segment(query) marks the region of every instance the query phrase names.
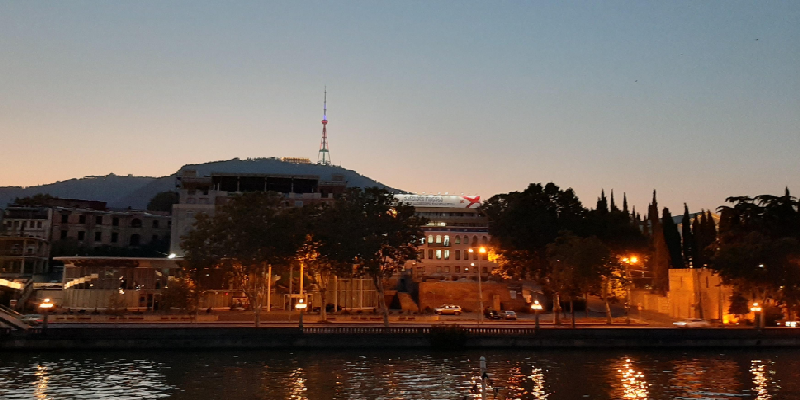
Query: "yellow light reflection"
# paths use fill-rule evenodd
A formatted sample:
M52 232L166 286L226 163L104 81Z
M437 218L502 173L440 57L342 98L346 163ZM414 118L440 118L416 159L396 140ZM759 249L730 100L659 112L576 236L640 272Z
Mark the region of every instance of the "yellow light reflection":
M770 383L767 366L766 363L761 360L752 360L750 371L753 375L753 382L754 386L752 391L757 394L756 400L764 400L771 399L772 395L769 394L768 387Z
M38 365L37 370L35 374L37 378L36 382L34 383L35 387L34 394L36 399L52 399L47 393L48 389L48 383L50 379L49 372L46 366Z
M645 379L644 374L640 371L635 370L631 359L627 358L622 360L617 370L617 379L619 379L621 392L620 394L622 399L648 399L649 395L649 386Z
M290 394L289 398L299 400L309 400L306 394L307 388L305 384L306 380L304 376L305 374L302 368L298 368L293 371L292 372L289 380L290 384Z
M531 390L531 395L534 397L532 398L538 400L547 399L548 395L545 390L545 380L544 375L542 369L534 367L531 374L528 378L533 382L533 386Z

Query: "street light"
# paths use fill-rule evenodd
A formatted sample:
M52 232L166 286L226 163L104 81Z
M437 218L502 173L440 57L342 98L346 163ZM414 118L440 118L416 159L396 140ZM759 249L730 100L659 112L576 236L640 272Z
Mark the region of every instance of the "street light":
M39 304L39 309L42 310L43 314L44 314L43 321L43 330L46 330L48 326L48 320L49 310L53 308L55 306L54 305L49 298L45 298L42 303Z
M486 254L486 248L481 246L478 250L479 255L478 258L478 281L479 303L480 308L478 316L478 323L481 324L483 320L483 314L484 310L482 292L482 280L481 276L482 272L481 267L481 254ZM468 253L474 253L474 249L470 248ZM475 267L475 263L471 263L471 266Z
M295 306L296 309L300 311L299 326L299 327L302 331L303 328L303 313L304 311L307 307L307 303L304 302L304 299L300 298Z
M539 320L539 313L542 309L543 311L543 306L540 304L538 300L533 300L535 301L531 304L531 308L534 312L535 316L535 330L538 331L540 327Z
M755 321L757 329L761 330L761 322L759 317L763 316L762 309L758 302L754 302L750 308L750 311L756 314L755 316L756 321ZM755 313L760 313L762 314L757 314Z

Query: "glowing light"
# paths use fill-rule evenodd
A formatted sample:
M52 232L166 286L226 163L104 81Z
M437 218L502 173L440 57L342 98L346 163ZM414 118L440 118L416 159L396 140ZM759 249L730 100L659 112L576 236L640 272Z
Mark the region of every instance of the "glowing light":
M534 303L531 304L531 309L536 311L540 311L543 310L543 306L540 304L538 300L535 300Z
M750 311L753 312L760 312L762 311L762 307L756 302L754 302L750 308Z

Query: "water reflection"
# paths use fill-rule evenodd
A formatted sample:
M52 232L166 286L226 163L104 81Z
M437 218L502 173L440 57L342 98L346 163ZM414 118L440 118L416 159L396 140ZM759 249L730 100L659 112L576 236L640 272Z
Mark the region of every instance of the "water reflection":
M623 358L617 361L616 372L616 377L618 381L615 386L617 387L617 398L628 399L649 399L649 393L648 386L643 373L639 370L635 369L633 363L630 358Z
M52 353L34 356L14 354L0 358L0 399L97 399L110 398L133 399L168 397L176 399L202 399L359 400L363 399L414 400L515 399L519 400L602 399L719 399L746 398L766 400L800 398L796 391L800 375L797 368L800 351L759 351L758 358L747 352L727 354L667 351L653 352L629 352L625 356L609 351L471 351L459 353L433 353L397 351L334 352L197 352L145 353L136 359L108 353L72 354ZM479 356L486 356L491 380L484 391L481 386ZM781 389L780 381L789 385Z

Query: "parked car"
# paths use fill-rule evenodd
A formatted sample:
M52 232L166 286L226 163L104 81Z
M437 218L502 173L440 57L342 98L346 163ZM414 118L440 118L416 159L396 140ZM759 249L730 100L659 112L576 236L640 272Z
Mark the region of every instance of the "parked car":
M487 319L496 320L502 319L503 318L498 311L492 309L488 309L484 314Z
M22 316L21 320L26 323L30 325L37 325L42 324L44 319L42 314L26 314Z
M516 320L517 318L517 316L515 312L513 311L505 311L503 316L505 320Z
M777 326L791 328L799 328L800 326L800 321L790 320L780 320L776 322Z
M459 315L463 312L460 306L452 304L445 304L435 309L435 313L442 315Z
M706 320L700 319L688 319L686 320L678 321L673 323L676 327L683 328L691 328L710 327L712 326L710 322Z

